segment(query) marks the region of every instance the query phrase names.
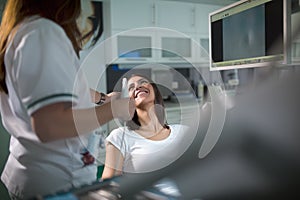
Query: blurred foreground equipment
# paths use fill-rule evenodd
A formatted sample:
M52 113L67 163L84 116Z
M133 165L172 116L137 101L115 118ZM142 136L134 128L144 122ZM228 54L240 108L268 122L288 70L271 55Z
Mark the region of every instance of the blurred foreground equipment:
M227 111L225 125L217 144L207 156L200 160L198 156L200 146L209 124L211 113L209 108L202 110L200 125L197 135L193 143L181 158L171 165L161 170L152 173L126 176L120 182L122 196L129 198L139 191L148 187L165 176L175 181L182 195L179 199L202 199L206 200L229 199L249 199L253 200L260 199L291 199L299 196L300 178L300 73L299 67L291 67L291 69L280 71L274 70L274 75L267 80L256 80L255 86L246 90L236 96L234 107Z

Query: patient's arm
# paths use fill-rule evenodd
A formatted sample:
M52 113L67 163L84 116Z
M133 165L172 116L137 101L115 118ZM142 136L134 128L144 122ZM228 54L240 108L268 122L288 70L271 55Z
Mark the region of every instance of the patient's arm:
M104 170L102 175L102 179L112 178L113 176L117 176L122 174L122 170L124 159L121 153L113 144L109 143L106 146L106 154L105 165Z

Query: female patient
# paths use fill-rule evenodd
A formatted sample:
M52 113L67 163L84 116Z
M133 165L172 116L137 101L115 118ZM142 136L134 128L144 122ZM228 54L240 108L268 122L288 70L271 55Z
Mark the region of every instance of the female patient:
M181 152L179 152L180 150L179 146L187 127L182 125L167 125L166 120L163 100L156 84L147 77L140 75L132 75L128 80L128 86L129 96L135 100L136 109L132 120L127 122L127 126L114 129L107 138L106 154L105 167L102 175L102 179L110 178L116 175L120 175L124 172L133 173L154 171L163 167L169 164L176 159Z

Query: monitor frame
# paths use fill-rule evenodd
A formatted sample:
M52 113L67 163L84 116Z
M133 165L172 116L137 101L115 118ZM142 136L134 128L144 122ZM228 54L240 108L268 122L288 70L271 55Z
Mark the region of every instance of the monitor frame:
M291 63L291 52L290 48L291 28L291 0L275 0L278 1L282 1L283 8L282 15L283 13L282 19L283 18L282 48L283 54L271 55L269 56L265 55L258 57L239 59L234 59L226 61L214 62L212 52L214 51L212 43L213 43L212 38L213 31L212 28L213 18L219 18L220 21L227 17L236 14L236 13L231 14L229 11L236 8L246 10L251 10L249 9L258 5L265 4L273 0L241 0L217 10L209 14L209 53L210 61L209 66L211 71L236 69L243 68L265 67L273 65L279 66L283 66L287 65ZM223 38L221 38L221 39L223 43ZM223 32L223 26L222 29Z

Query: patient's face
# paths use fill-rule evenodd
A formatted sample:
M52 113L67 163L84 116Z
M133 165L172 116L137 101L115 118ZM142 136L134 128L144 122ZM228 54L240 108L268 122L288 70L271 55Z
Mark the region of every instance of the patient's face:
M150 104L150 105L154 104L155 96L154 90L152 86L149 81L146 78L138 76L134 76L128 80L128 86L129 96L135 99L136 107Z

